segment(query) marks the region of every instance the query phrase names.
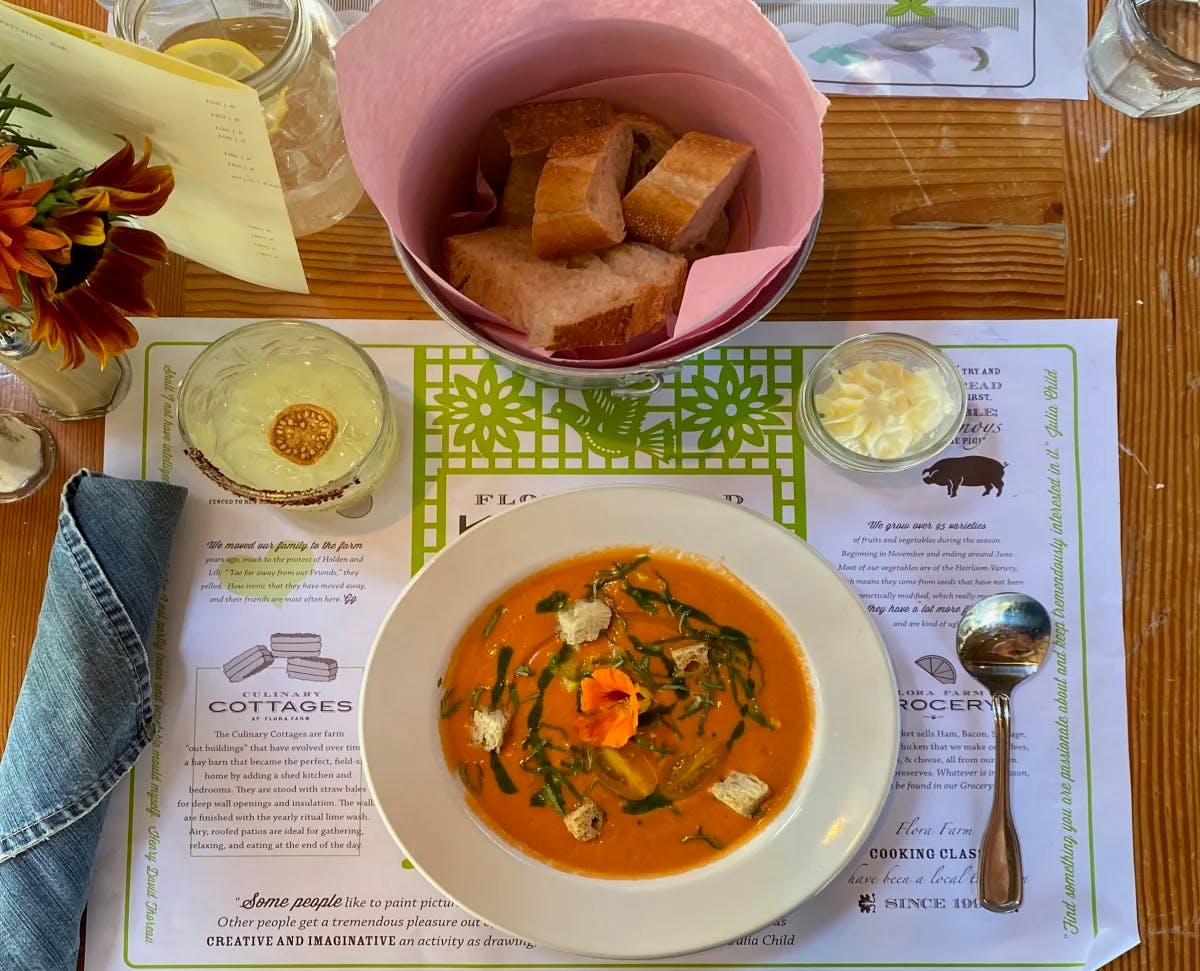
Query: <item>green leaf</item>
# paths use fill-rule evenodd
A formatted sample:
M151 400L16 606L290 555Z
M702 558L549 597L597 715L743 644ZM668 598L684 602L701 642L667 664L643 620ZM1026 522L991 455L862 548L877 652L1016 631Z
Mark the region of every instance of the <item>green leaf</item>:
M477 794L482 790L483 776L483 771L481 763L460 763L458 770L459 776L465 787L472 792Z
M516 786L507 773L496 751L490 752L490 765L497 782L498 786L503 793L508 794L514 794L518 791Z
M507 675L507 669L513 654L513 648L507 644L500 648L497 658L497 676L492 688L491 701L491 707L495 709L498 705L503 692Z
M539 613L552 613L566 608L569 602L569 596L565 591L557 590L537 603L535 609Z
M706 843L715 850L719 850L723 849L723 845L721 841L712 835L704 833L702 827L698 827L696 832L682 837L681 842L685 844L692 841L702 841Z
M660 809L673 807L673 802L656 790L642 799L625 803L623 807L624 812L631 815L640 815Z
M453 688L446 691L442 696L439 708L441 718L449 718L456 712L461 705L461 701L457 701L451 704L450 699L453 692Z
M489 638L501 616L504 612L505 608L503 604L498 604L485 626L482 633L482 640L485 641Z

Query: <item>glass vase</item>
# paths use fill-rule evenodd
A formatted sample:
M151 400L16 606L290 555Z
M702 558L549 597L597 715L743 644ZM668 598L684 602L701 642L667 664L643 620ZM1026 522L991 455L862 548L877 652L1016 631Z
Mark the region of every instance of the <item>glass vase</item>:
M129 391L132 370L125 354L110 357L103 368L95 356L85 353L83 363L77 368L60 370L63 354L30 337L32 318L25 308L0 312L0 363L30 388L40 409L52 418L61 421L89 419L105 415L119 405Z

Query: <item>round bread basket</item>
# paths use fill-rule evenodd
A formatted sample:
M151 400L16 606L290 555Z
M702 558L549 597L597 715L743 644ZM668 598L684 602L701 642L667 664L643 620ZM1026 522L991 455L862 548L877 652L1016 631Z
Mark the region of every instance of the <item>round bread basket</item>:
M765 317L785 296L797 280L809 257L817 235L821 214L818 209L807 236L793 259L780 270L768 286L726 326L714 332L703 343L661 360L645 361L626 367L590 367L583 364L568 364L522 356L492 340L475 328L454 309L442 301L413 257L393 235L392 244L402 268L415 289L438 315L463 336L480 346L515 372L547 384L569 388L606 388L621 396L633 397L650 396L662 386L664 376L680 366L682 362L730 339Z

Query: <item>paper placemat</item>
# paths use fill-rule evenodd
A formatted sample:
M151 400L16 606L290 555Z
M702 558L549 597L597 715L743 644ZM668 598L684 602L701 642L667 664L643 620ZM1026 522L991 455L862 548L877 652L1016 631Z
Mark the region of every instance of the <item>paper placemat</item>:
M406 864L369 801L358 755L357 710L362 671L375 631L408 577L449 539L496 511L542 494L591 484L636 481L682 486L754 508L803 536L849 579L879 623L897 671L903 736L892 796L863 850L821 894L786 918L726 946L666 963L675 966L846 968L1096 968L1136 943L1121 607L1113 321L1013 321L765 324L685 365L649 400L548 387L512 374L438 322L329 321L368 349L389 381L401 429L401 460L365 514L294 513L243 503L210 484L184 456L173 418L177 383L201 348L242 321L141 320L132 393L106 423L105 471L185 484L190 490L151 649L159 733L111 802L89 907L85 965L91 971L140 968L565 967L605 965L537 948L490 928L446 901ZM802 376L825 349L856 332L904 330L944 347L963 372L970 398L967 423L936 469L865 478L837 472L805 451L793 427L793 398ZM1053 658L1014 698L1013 795L1025 864L1025 906L1011 916L986 913L975 904L976 853L990 803L992 717L988 695L958 667L952 636L962 607L983 595L1015 587L1036 595L1053 611L1057 633ZM256 666L254 648L274 641L282 653L312 651L337 660L336 675L320 682L290 678L287 665Z

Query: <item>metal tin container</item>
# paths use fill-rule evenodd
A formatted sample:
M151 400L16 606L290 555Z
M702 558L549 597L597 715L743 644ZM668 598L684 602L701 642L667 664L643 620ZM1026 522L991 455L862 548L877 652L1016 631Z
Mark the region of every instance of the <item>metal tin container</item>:
M794 258L739 316L736 321L701 344L682 353L667 357L660 361L644 362L625 367L602 368L558 363L551 360L534 360L517 354L476 330L439 297L425 273L407 250L393 235L392 244L401 265L412 285L437 314L463 336L480 346L515 372L545 383L566 388L607 388L619 395L633 397L650 396L662 386L664 376L678 369L684 361L732 338L763 318L781 301L797 280L809 257L817 235L821 214L819 209L808 234Z

